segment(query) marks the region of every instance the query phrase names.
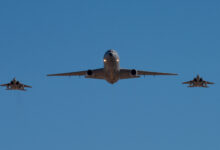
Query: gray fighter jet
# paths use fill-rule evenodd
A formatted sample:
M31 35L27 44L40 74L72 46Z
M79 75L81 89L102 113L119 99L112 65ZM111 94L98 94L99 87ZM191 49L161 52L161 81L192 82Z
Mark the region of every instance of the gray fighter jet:
M111 49L112 50L108 50L104 55L104 59L103 60L104 64L104 68L97 69L91 70L90 69L85 71L73 72L57 74L49 74L46 76L84 76L85 78L102 79L112 84L116 83L117 81L121 79L138 78L142 75L178 75L174 73L166 73L154 72L144 71L133 69L124 69L120 68L119 63L119 57L116 51Z
M209 82L202 79L204 78L201 78L198 74L197 77L190 81L184 82L182 83L185 84L189 84L188 88L189 87L202 87L207 88L208 86L206 85L211 84L215 84L213 82Z
M31 86L25 85L16 80L16 78L12 78L14 79L9 83L0 85L1 86L5 86L6 88L6 90L19 90L26 91L26 89L24 89L25 87L29 88L33 88Z

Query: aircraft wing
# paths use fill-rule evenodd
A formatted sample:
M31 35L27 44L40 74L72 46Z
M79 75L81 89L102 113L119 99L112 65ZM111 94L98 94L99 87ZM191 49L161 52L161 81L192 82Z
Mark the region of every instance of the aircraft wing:
M137 73L138 71L138 75L177 75L179 74L171 73L165 73L155 72L143 71L139 71L138 69Z
M215 84L212 82L204 81L208 84Z
M56 74L49 74L46 76L85 76L87 78L102 79L104 79L104 69L102 68L98 69L90 70L75 72L64 73Z
M0 86L9 86L9 84L1 84Z
M142 75L145 75L143 76L148 75L179 75L177 74L171 73L167 73L153 72L145 71L130 69L120 69L120 79L136 78L138 78Z
M192 81L188 81L186 82L181 83L183 84L192 84L194 82Z
M28 88L32 88L32 86L27 85L23 85L23 86Z
M81 76L86 75L86 72L88 71L81 71L77 72L73 72L65 73L53 74L49 74L46 76Z

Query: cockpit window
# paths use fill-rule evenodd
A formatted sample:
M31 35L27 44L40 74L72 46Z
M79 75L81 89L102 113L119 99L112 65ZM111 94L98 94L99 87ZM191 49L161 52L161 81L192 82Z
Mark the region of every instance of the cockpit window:
M113 52L113 50L109 50L106 52L111 53Z

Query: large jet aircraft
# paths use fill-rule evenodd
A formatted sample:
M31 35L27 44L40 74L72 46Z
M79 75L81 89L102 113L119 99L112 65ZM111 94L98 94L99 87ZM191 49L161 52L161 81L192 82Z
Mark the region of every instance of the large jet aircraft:
M202 79L204 78L201 78L198 74L197 77L190 81L184 82L182 83L185 84L189 84L188 88L189 87L203 87L207 88L208 86L206 85L211 84L215 84L213 82L209 82Z
M116 83L117 81L121 79L138 78L142 75L178 75L174 73L166 73L154 72L144 71L133 69L124 69L120 68L119 63L119 56L116 51L111 49L112 50L108 50L104 55L104 60L103 58L104 64L104 68L97 69L91 70L90 69L85 71L74 72L55 74L49 74L46 76L85 76L85 78L102 79L112 84Z
M26 89L24 89L25 87L29 88L33 88L31 86L27 85L25 85L16 80L16 78L15 78L9 83L0 85L1 86L6 86L6 90L19 90L26 91Z

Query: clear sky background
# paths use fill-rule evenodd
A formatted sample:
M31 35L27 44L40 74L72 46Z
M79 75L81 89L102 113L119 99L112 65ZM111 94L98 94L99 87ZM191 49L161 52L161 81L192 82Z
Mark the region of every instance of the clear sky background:
M219 92L220 76L220 0L189 0L183 1L165 0L116 0L112 1L102 0L39 0L35 1L25 0L8 0L0 2L0 83L7 83L14 77L26 84L34 86L26 92L0 90L0 150L220 150L220 97ZM49 73L59 73L99 68L103 66L103 54L110 48L115 49L119 54L121 62L121 67L126 68L163 72L179 73L179 76L170 76L144 77L137 79L122 80L113 85L101 80L86 79L77 77L45 77ZM199 73L203 78L216 84L207 89L199 88L188 88L180 82L191 80Z

